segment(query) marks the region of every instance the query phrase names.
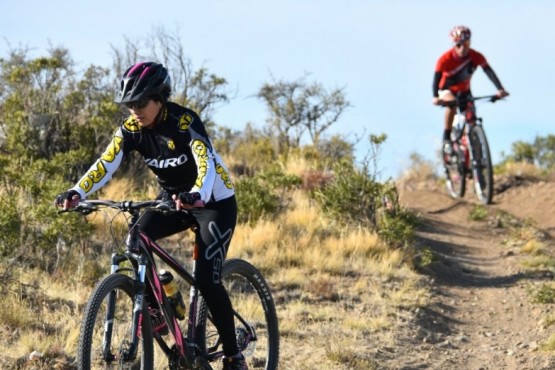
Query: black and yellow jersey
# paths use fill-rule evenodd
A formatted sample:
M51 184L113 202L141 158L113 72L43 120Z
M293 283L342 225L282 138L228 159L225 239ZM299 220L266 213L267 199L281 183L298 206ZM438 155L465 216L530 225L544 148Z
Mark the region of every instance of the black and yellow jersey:
M194 111L169 101L163 108L159 122L152 128L143 127L131 116L127 117L114 134L112 139L105 151L73 188L80 194L83 199L106 184L119 167L126 156L132 151L139 152L146 164L154 173L162 188L171 193L188 192L199 192L204 202L228 198L234 194L234 188L228 171L212 144L200 117Z

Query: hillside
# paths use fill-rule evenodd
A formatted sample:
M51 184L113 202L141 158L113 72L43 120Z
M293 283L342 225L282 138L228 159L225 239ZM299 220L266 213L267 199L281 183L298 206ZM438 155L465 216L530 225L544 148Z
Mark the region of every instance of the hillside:
M551 324L554 316L552 303L532 303L532 296L553 281L553 271L534 263L540 259L549 260L554 252L555 220L555 182L519 183L512 181L511 186L499 186L492 205L486 208L478 207L473 193L468 193L464 200L455 200L447 196L443 188L435 183L408 183L400 188L400 202L420 214L422 221L417 234L417 248L428 248L433 251L434 261L425 271L433 281L431 304L417 314L416 323L404 333L397 333L397 347L379 353L379 361L385 369L484 369L555 369L555 358L544 348L554 330ZM472 221L469 216L476 209L486 211L488 215L479 221ZM508 182L497 179L499 185Z
M486 207L479 205L471 192L462 200L451 199L437 180L397 181L401 204L419 214L420 221L414 245L421 262L412 265L412 249L385 248L370 229L357 229L345 236L337 237L329 233L330 225L299 191L288 212L273 222L239 226L235 238L234 256L244 256L268 273L280 316L281 346L280 368L287 370L325 369L330 370L494 370L502 369L529 370L555 369L554 309L555 293L553 274L555 263L555 182L542 182L513 178L497 179L494 204ZM94 282L82 283L83 279L67 282L24 266L21 270L14 270L12 280L4 273L4 281L10 281L21 290L10 290L1 316L0 369L42 370L47 369L75 370L74 356L82 308ZM115 186L110 195L117 198L122 187ZM180 244L174 247L187 252L187 247ZM74 271L63 265L62 270Z

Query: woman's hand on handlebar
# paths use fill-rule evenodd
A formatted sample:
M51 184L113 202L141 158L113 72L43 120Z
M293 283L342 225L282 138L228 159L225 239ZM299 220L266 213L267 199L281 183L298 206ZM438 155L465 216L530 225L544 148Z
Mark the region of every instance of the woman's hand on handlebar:
M77 191L73 190L69 190L64 192L63 192L58 195L55 200L55 205L65 211L75 208L79 203L81 197Z

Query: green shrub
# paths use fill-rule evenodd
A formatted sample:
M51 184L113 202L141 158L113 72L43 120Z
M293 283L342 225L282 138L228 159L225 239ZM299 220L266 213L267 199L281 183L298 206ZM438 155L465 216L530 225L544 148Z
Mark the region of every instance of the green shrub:
M0 234L0 257L3 257L13 255L18 248L20 239L22 222L20 213L16 203L16 199L9 197L0 197L0 202L2 202L2 210L0 213L0 230L3 230Z
M284 191L289 190L301 184L302 182L301 178L297 176L292 174L285 174L279 165L273 165L264 170L257 174L258 178L273 191Z
M299 185L303 182L298 176L284 173L280 166L273 165L251 177L245 176L236 182L236 193L239 209L239 221L254 223L263 216L273 215L280 211L288 202L288 198L289 190Z
M278 209L279 205L279 198L268 187L263 184L259 178L255 177L244 177L235 183L236 194L238 205L238 221L243 222L254 223L263 216L275 213Z
M341 225L348 225L368 227L376 230L381 239L393 246L406 246L414 239L414 228L418 221L418 217L412 212L401 207L398 201L398 193L394 182L390 181L383 183L374 180L368 173L365 167L361 170L349 163L344 162L334 167L334 176L321 187L311 192L313 197L320 205L326 216Z
M537 303L548 304L555 303L555 289L553 285L547 284L543 284L535 291L530 291L532 303Z
M413 241L415 227L418 222L418 217L412 212L406 209L400 207L395 211L386 211L383 217L380 218L377 226L378 228L378 234L382 240L393 246L406 247Z
M436 258L433 251L430 247L426 246L419 249L415 257L415 266L420 269L425 269L433 264L436 260Z
M476 221L483 221L487 218L488 214L488 212L487 208L483 205L476 205L470 212L469 217L471 220Z
M26 256L37 261L45 268L52 266L59 257L56 247L59 241L69 245L80 243L88 239L92 230L83 218L75 214L69 215L59 215L53 204L56 195L70 187L71 183L65 180L66 174L63 170L79 159L75 152L55 155L51 160L20 158L16 159L12 156L6 156L0 157L0 182L2 186L0 193L0 200L3 204L0 214L0 257L12 257L19 251L23 252Z
M324 213L330 218L342 224L354 223L356 225L365 225L375 227L376 202L379 197L381 185L375 181L364 171L358 170L352 163L346 162L341 162L334 166L334 177L324 186L311 192L313 198L319 203Z

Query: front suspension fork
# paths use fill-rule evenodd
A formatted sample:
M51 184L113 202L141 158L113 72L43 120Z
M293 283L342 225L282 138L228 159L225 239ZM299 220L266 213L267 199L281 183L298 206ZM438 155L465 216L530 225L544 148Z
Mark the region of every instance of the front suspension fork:
M138 262L137 271L137 275L134 281L133 310L132 317L131 336L132 340L128 349L119 354L124 361L133 361L137 354L138 345L141 333L143 307L145 287L145 281L147 262L147 258L142 255L133 255ZM105 361L113 361L115 356L111 352L111 342L113 330L113 321L115 312L116 298L117 300L116 291L114 290L107 296L107 310L105 320L105 326L103 344L103 352ZM121 262L129 258L120 254L112 254L111 274L117 273Z

